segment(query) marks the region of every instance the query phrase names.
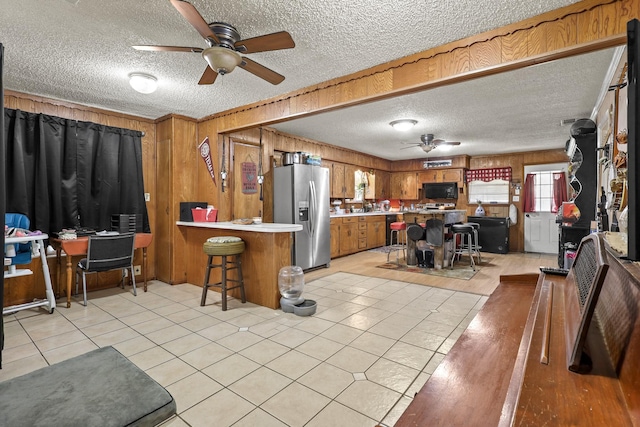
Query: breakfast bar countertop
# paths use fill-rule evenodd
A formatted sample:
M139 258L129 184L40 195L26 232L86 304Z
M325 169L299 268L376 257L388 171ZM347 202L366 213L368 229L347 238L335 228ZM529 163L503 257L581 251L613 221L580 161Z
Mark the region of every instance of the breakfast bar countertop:
M232 222L194 222L178 221L175 223L180 226L215 229L222 229L240 231L247 231L263 233L273 233L294 232L302 230L302 225L296 224L270 223L250 224L246 225L240 224L236 224Z

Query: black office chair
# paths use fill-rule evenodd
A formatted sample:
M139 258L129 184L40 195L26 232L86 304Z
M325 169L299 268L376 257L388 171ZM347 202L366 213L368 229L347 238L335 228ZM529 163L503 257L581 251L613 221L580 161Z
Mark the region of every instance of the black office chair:
M76 295L78 290L78 277L81 271L83 288L84 305L87 306L86 285L86 274L106 271L120 269L122 270L122 279L121 284L124 289L125 273L126 269L130 269L130 272L134 296L137 295L133 263L134 249L135 233L125 233L114 235L95 235L89 236L88 245L87 258L81 259L77 266L76 275Z

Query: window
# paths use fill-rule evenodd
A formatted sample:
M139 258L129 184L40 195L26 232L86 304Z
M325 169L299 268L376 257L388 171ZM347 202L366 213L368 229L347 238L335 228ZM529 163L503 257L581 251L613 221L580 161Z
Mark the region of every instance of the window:
M539 212L552 212L553 194L553 175L555 171L540 171L534 173L535 177L535 182L534 189L535 187L536 211Z
M483 203L509 204L509 188L510 190L509 182L501 179L497 179L487 182L478 180L469 182L468 187L468 197L469 203L476 203L480 201Z

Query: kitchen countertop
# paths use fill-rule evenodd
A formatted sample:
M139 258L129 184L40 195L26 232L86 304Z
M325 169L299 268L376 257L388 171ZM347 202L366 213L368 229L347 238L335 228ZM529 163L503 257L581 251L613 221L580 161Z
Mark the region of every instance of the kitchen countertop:
M437 214L454 213L465 212L466 214L466 210L452 209L427 209L425 210L416 210L400 212L397 213L408 214L418 214L422 215L427 214Z
M334 214L330 214L330 217L334 218L335 217L342 217L363 216L369 216L392 215L396 215L403 212L397 212L399 211L394 212L390 211L386 212L379 211L381 212L366 212L354 213Z
M175 223L180 226L216 229L223 229L241 231L247 231L263 233L271 233L294 232L302 230L302 225L294 224L271 223L251 224L247 225L237 224L230 222L191 222L179 221Z

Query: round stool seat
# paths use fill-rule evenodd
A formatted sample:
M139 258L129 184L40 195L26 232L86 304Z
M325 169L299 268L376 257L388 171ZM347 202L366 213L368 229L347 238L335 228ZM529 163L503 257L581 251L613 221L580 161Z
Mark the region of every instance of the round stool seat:
M461 224L454 224L452 227L452 231L455 233L472 233L473 231L473 227L469 225Z
M207 255L218 256L225 256L241 254L245 248L245 242L240 238L233 236L220 236L216 237L210 238L203 244L203 250Z
M404 222L394 222L390 224L390 229L393 230L406 230L406 223Z
M426 228L426 223L419 223L419 224L422 228Z

